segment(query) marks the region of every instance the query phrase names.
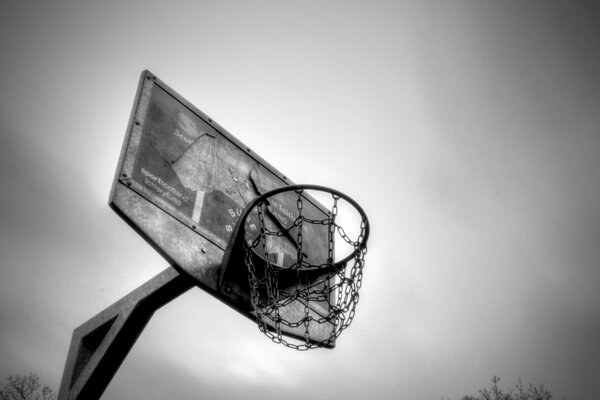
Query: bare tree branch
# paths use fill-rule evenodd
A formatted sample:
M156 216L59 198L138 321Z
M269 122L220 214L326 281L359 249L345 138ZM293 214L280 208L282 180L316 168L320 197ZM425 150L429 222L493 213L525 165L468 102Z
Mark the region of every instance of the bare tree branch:
M478 391L479 397L469 395L461 397L461 400L551 400L553 397L552 393L543 385L535 386L529 383L529 388L525 390L522 383L521 378L514 387L504 391L499 384L500 378L495 375L492 379L492 384L490 388L484 388Z
M56 396L50 387L46 385L42 386L40 382L40 378L36 375L32 373L26 375L12 375L7 377L4 384L0 389L0 400L56 400Z

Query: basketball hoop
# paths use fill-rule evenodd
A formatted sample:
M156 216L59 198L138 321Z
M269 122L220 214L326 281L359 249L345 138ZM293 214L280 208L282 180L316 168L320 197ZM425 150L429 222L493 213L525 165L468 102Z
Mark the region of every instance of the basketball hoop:
M355 201L336 190L314 185L288 185L290 180L252 150L150 72L143 71L110 195L109 205L168 261L171 266L74 330L59 392L58 399L99 399L138 337L155 311L192 287L197 286L258 323L259 329L275 342L300 350L335 346L337 337L351 324L359 298L369 226L365 213Z
M336 339L352 322L359 298L369 225L365 212L353 199L336 190L316 185L291 185L270 191L258 197L248 205L239 221L238 238L243 234L243 245L250 286L250 298L259 328L273 341L298 350L306 350L318 347L333 347ZM315 204L311 193L330 198L331 207L324 213L327 217L315 219L305 211L307 203ZM346 212L352 213L353 233L347 233L339 220L349 221L340 215L342 201ZM337 256L336 242L343 245L345 254ZM282 332L297 338L297 343L283 337ZM319 205L325 208L323 199L319 198ZM315 244L315 238L326 243ZM292 255L290 248L295 250Z

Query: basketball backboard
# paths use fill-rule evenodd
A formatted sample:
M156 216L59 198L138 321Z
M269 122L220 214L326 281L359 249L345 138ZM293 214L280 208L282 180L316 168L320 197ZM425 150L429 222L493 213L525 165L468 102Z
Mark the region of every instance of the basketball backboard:
M254 198L273 189L292 184L289 179L206 115L183 98L149 71L143 71L110 197L110 205L170 262L178 270L193 277L201 287L250 318L255 318L249 299L248 272L242 258L237 255L228 255L228 269L224 265L223 260L237 223L245 208ZM324 263L327 255L327 227L307 225L302 250L312 263ZM271 200L267 217L274 225L288 225L293 216L297 199L293 196L283 194ZM271 241L273 262L282 266L291 264L298 254L292 234ZM314 219L326 218L329 211L307 195L304 204L304 213ZM323 326L323 333L313 332L316 340L329 334L331 327ZM301 307L292 303L286 311L293 314ZM285 334L300 336L299 329L289 329ZM328 310L314 310L321 314Z
M100 397L154 312L165 304L195 286L200 287L256 322L261 330L276 343L301 350L319 347L333 347L338 336L352 321L361 283L369 226L365 211L353 200L339 191L315 185L297 185L147 70L141 76L108 204L165 257L171 266L74 330L58 395L59 400L96 400ZM341 211L345 202L354 218L347 219ZM356 226L354 233L343 226Z

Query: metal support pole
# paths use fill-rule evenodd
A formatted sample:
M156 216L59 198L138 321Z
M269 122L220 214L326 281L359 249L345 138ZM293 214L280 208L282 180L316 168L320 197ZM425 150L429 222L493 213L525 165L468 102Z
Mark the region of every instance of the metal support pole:
M185 274L180 274L174 267L169 267L159 274L74 330L57 400L95 400L99 399L155 311L188 290L195 285L195 281Z

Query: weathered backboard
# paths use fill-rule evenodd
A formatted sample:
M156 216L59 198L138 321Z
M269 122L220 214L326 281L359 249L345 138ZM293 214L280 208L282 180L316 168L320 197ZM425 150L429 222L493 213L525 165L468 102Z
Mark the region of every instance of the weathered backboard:
M110 205L167 259L176 269L195 278L200 286L247 316L252 317L252 310L248 298L247 270L243 262L224 271L223 259L236 224L246 205L259 195L292 182L210 118L188 102L150 72L143 71L110 197ZM304 249L313 260L326 256L327 232L315 228L305 235ZM274 223L284 224L294 208L286 205L286 198L282 196L269 212ZM284 265L286 258L295 257L294 241L283 238L278 243L278 262ZM306 213L322 219L328 212L314 200L308 199Z

